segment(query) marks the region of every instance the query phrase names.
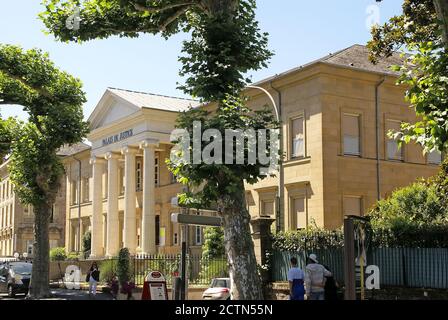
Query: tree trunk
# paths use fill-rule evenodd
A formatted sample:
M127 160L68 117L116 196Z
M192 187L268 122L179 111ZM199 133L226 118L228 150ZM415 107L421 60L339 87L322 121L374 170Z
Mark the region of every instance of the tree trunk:
M50 296L49 283L49 219L51 212L51 205L43 204L35 207L34 230L34 255L32 272L29 295L29 298L34 299L46 298Z
M229 195L224 199L220 199L220 203L223 208L222 216L223 220L225 246L227 258L229 263L229 270L232 286L232 299L237 300L263 300L263 293L261 285L261 280L258 273L253 241L252 241L250 229L250 216L245 207L245 202L244 185L241 181L241 191L237 193Z
M434 0L434 3L438 17L442 24L441 27L442 34L443 36L444 45L448 50L448 0Z

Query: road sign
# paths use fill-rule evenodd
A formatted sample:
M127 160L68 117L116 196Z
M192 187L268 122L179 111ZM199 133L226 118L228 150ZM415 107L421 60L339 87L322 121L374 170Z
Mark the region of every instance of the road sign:
M222 226L222 219L219 217L202 216L198 215L192 215L173 213L171 216L171 221L174 223L201 226L211 226L218 227Z

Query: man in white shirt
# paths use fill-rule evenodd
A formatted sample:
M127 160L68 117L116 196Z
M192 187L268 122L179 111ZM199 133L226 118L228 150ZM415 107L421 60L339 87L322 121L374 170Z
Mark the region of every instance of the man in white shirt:
M322 265L318 263L317 257L315 254L311 254L308 259L308 264L305 269L305 287L308 300L324 300L325 296L325 277L333 275L329 271L325 269Z

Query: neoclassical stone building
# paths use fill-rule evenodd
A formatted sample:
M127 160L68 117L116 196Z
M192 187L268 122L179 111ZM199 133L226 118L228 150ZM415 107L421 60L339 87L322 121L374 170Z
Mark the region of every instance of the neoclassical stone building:
M395 188L407 185L417 178L430 176L436 173L443 156L438 152L423 156L421 147L413 144L398 148L398 143L387 135L388 130L399 128L401 121L414 122L415 114L403 99L405 88L396 85L397 74L391 71L388 66L402 62L397 54L373 66L368 60L368 50L363 46L355 45L341 51L254 84L261 88L247 88L245 92L253 109L274 105L266 92L272 96L281 115L284 157L282 177L268 178L254 185L247 185L245 190L248 208L253 220L253 235L258 256L261 257L263 237L267 231L266 225L275 220L273 227L279 230L298 230L314 225L331 229L341 227L345 215L362 215L380 198L388 197ZM65 202L65 244L67 251L79 251L83 234L89 230L92 234L91 257L115 256L121 247L128 247L132 253L179 253L181 237L179 226L171 222L170 215L179 211L172 201L183 188L169 172L165 163L172 147L170 136L179 112L199 105L196 101L118 89L108 88L89 118L91 129L89 144L79 144L63 151L66 178L61 197ZM193 252L199 252L202 241L202 227L190 227L188 240ZM2 228L2 240L11 241L11 231ZM202 106L213 110L214 105Z
M172 201L183 188L168 170L165 161L169 156L171 148L170 137L178 113L198 105L196 101L118 89L108 88L89 118L91 129L88 139L92 145L81 147L65 157L67 196L66 247L68 251L77 251L80 247L80 239L87 230L91 230L91 258L115 256L121 247L127 247L134 254L178 253L180 243L180 233L179 226L172 223L170 217L172 213L179 213L179 208L172 206ZM190 247L199 250L202 243L202 228L192 227L190 231Z

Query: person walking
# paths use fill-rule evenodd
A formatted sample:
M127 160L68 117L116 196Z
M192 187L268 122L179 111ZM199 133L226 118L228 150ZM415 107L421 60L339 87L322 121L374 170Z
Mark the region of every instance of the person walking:
M294 256L290 260L291 266L290 270L288 272L288 277L290 293L290 300L304 300L305 289L304 286L304 272L299 268L298 267L297 260Z
M98 266L96 262L93 262L90 269L89 270L87 275L87 279L89 284L89 295L93 295L94 296L96 295L97 283L99 282L99 278L100 272Z
M316 254L310 254L308 258L308 263L305 269L305 286L307 298L309 300L324 300L325 296L325 283L326 277L333 275L326 268L319 263Z

